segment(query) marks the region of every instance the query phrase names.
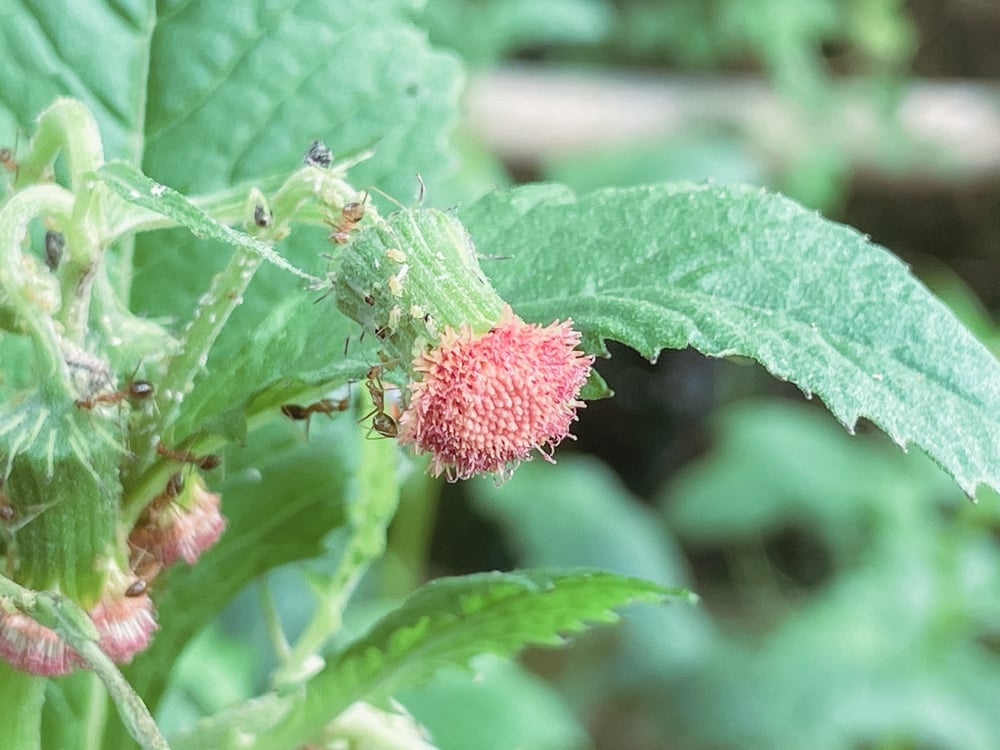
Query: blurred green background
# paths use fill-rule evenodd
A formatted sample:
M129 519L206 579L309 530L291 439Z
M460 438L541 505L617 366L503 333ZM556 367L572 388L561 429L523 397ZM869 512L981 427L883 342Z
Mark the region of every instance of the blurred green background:
M353 609L355 627L377 614L382 600L429 576L528 565L592 565L694 588L703 598L698 608L635 607L619 627L581 639L567 652L530 651L518 664L483 659L472 673L442 673L430 686L399 696L445 750L764 750L958 750L1000 748L1000 498L983 491L976 506L917 451L904 453L864 423L850 436L818 405L750 363L708 360L691 351L665 352L653 365L620 348L596 365L618 396L589 404L554 466L535 460L501 488L479 481L443 487L414 476L393 531L390 556L367 584L370 597ZM427 198L436 204L466 204L494 186L535 179L561 180L578 189L666 180L755 182L778 190L861 230L903 257L995 352L1000 344L1000 86L1000 3L987 0L431 0L415 18L437 46L453 49L468 65L467 117L454 137L463 158L460 174ZM258 606L255 592L245 593L217 629L202 635L179 667L180 681L160 713L167 726L240 694L267 672L247 673L246 653L266 651L263 627L244 615ZM292 622L299 576L270 583ZM232 690L204 690L206 664L224 665ZM312 440L336 439L338 424L316 420Z

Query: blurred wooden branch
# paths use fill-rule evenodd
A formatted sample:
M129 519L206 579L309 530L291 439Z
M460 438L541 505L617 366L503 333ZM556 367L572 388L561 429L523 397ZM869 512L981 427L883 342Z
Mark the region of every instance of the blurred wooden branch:
M900 91L893 118L875 110L870 80L838 82L823 111L810 112L778 94L764 79L747 77L669 76L635 73L584 72L537 66L520 66L501 69L473 78L468 99L470 124L503 159L516 164L529 164L582 151L639 142L652 143L710 127L736 132L765 163L778 168L820 144L835 142L856 170L892 177L926 180L937 183L996 178L1000 173L1000 84L970 80L908 82Z

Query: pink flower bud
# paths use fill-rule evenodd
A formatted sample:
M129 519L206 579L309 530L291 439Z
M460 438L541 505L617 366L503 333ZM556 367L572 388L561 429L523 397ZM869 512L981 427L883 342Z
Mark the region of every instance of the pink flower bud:
M218 494L207 491L199 478L193 475L187 482L183 494L175 499L166 494L154 501L129 536L129 543L134 552L151 555L160 565L168 566L181 559L190 564L194 564L203 552L216 542L225 528L225 520L219 510L220 498Z
M430 471L436 476L444 473L450 481L469 478L480 473L494 473L499 481L506 479L521 460L528 460L536 452L551 461L551 450L569 435L569 428L582 404L576 397L588 377L594 358L576 349L581 335L571 328L571 321L555 322L546 327L525 323L506 306L499 321L485 333L477 334L465 325L459 331L447 326L433 347L418 355L411 364L416 380L410 384L408 403L400 418L399 443L412 445L415 451L431 453Z
M79 656L53 630L40 624L30 617L20 612L0 612L0 656L17 669L41 676L58 676L73 672L81 663Z

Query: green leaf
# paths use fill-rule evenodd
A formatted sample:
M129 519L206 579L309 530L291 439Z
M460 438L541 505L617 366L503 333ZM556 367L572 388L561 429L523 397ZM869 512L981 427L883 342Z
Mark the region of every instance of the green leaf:
M98 171L105 183L127 202L166 216L187 228L198 238L218 241L234 247L250 249L266 261L286 271L318 285L321 280L296 268L274 251L270 244L259 240L219 222L183 195L165 185L155 182L126 162L111 162L101 167Z
M485 652L508 656L528 644L556 646L564 643L564 634L582 632L589 622L613 622L617 617L612 609L633 602L692 598L687 591L603 572L534 570L439 579L422 587L400 607L375 624L368 634L356 642L307 683L294 708L283 721L242 748L284 748L307 740L348 706L359 700L373 701L390 696L399 688L424 682L443 666L464 667L472 657ZM233 723L225 713L203 724L196 731L175 740L174 750L203 746L226 747Z
M362 0L282 2L262 8L258 4L174 3L162 7L153 42L148 104L148 139L143 171L181 191L209 192L271 174L287 174L299 167L310 141L321 138L339 158L372 147L374 156L351 169L349 180L360 187L374 186L407 203L418 189L417 173L425 180L429 202L438 194L434 186L454 169L454 156L447 140L458 113L463 72L454 57L431 49L424 34L408 20L411 2ZM131 298L148 315L185 317L220 266L218 249L175 230L141 235L136 239L136 266ZM234 352L279 301L299 291L287 275L261 268L217 346ZM324 232L296 227L280 251L293 265L320 276L330 265L322 256L332 251ZM372 190L372 201L382 199Z
M152 45L147 110L147 145L143 171L185 193L211 191L263 175L295 169L312 139L322 139L339 157L373 147L376 154L355 171L360 184L375 184L404 201L417 190L416 173L431 181L453 167L453 158L444 138L456 120L462 73L455 58L432 50L422 32L406 19L409 3L383 0L282 0L262 6L256 3L173 2L161 8Z
M238 409L246 419L268 409L278 411L282 404L312 397L308 394L359 378L378 357L367 342L357 342L358 327L339 312L329 300L315 300L319 293L300 292L278 304L267 317L252 329L236 351L212 350L207 369L220 375L198 380L185 402L185 409L177 428L177 436L183 438L203 425L207 419L221 416ZM224 373L232 373L235 377L225 377Z
M149 43L156 17L156 5L150 0L119 0L112 2L57 0L41 3L24 0L7 0L0 15L0 42L4 72L0 80L0 140L14 139L14 132L6 131L8 119L27 135L34 118L58 96L71 96L83 101L94 114L99 124L106 154L112 158L140 159L142 153L145 86L149 57Z
M654 511L630 494L607 466L596 460L570 454L561 456L555 466L533 461L522 465L512 478L499 487L492 482L479 479L465 484L476 510L500 525L517 565L551 567L592 567L667 584L688 584L682 553ZM711 626L701 608L645 608L633 613L617 627L614 652L605 656L609 673L627 674L634 683L674 670L696 658Z
M604 352L605 339L621 341L653 360L661 349L691 346L710 356L748 356L760 362L776 377L796 383L807 395L818 394L837 418L852 431L859 417L868 417L902 447L914 442L951 474L970 496L981 482L1000 488L1000 364L908 270L899 260L852 229L830 222L782 197L757 188L738 186L663 185L599 191L576 199L555 187L491 194L462 214L482 254L513 257L483 262L497 289L526 319L544 321L572 316L590 350Z

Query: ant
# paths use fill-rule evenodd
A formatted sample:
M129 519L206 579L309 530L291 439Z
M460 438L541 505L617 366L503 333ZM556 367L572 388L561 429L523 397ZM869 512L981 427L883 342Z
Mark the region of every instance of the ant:
M178 462L191 464L203 470L211 470L216 468L221 465L222 461L221 457L215 454L207 454L199 456L189 451L183 450L171 450L159 442L156 447L157 453L164 457Z
M329 234L329 239L337 244L347 244L350 240L350 233L365 215L365 205L369 194L364 193L361 202L352 202L345 204L341 211L341 217L335 222L327 220L333 231Z
M381 380L381 365L372 365L366 373L366 386L369 392L374 408L369 414L362 417L362 421L370 416L373 417L371 429L368 434L373 431L384 437L393 438L398 435L398 425L395 419L385 411L385 387Z
M306 420L306 437L308 437L311 414L322 413L332 417L335 412L343 412L350 406L350 398L336 399L324 399L305 406L297 404L285 404L280 407L281 413L292 420L301 421Z
M130 380L125 388L108 393L100 393L84 399L78 399L75 403L77 407L89 410L100 404L116 404L126 400L132 402L145 400L153 396L154 386L149 381L141 380Z

